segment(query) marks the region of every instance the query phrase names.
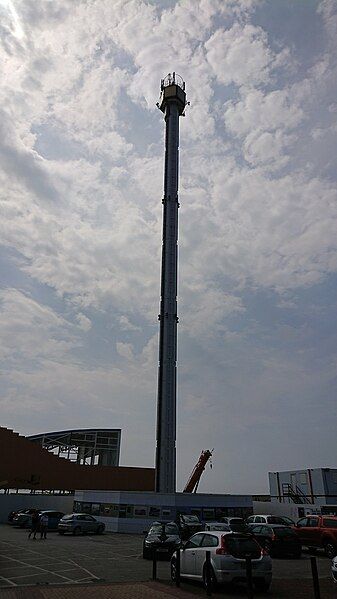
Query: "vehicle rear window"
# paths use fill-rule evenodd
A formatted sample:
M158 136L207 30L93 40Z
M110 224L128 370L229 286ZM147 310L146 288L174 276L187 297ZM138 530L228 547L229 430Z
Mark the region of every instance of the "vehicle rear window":
M297 533L291 528L285 527L275 528L274 527L273 531L276 537L286 538L287 537L297 537Z
M330 528L337 528L337 520L330 518L324 518L323 521L324 526Z
M280 517L274 516L268 516L267 521L270 524L284 524L284 520Z
M248 556L254 559L260 558L261 552L261 548L255 540L251 538L234 536L232 537L228 535L225 540L227 548L231 555L235 557L242 558Z

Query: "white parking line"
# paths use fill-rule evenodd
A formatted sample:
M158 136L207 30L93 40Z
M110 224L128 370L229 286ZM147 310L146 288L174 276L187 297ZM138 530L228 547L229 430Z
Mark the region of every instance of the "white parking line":
M69 578L57 573L38 566L35 566L23 561L8 557L7 558L8 560L16 562L26 567L29 566L27 567L33 568L48 574L52 574L61 578L62 578L68 582L73 582L71 578L70 580Z
M69 561L71 562L80 569L87 573L92 578L99 580L99 577L95 576L95 575L85 568L76 563L74 560L70 559Z
M2 576L0 576L0 579L4 581L5 581L12 586L17 586L16 584L9 579L6 578Z

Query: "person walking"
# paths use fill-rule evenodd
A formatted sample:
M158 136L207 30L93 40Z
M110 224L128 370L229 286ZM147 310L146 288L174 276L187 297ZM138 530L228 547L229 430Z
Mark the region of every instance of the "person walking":
M32 514L31 525L31 529L28 536L28 539L30 539L32 534L33 534L33 540L36 540L36 534L39 530L39 514L37 510L35 510Z
M48 520L48 516L46 513L42 513L39 521L41 537L40 535L41 540L42 539L46 539L47 538Z

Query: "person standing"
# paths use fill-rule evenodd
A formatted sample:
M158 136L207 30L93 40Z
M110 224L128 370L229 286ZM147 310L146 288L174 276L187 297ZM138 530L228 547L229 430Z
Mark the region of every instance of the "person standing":
M32 533L33 535L33 540L36 540L36 533L38 532L39 528L39 514L37 510L35 510L32 514L31 525L31 529L29 533L28 537L30 540Z
M46 513L42 513L39 521L40 529L41 536L40 537L41 539L45 539L47 538L46 533L47 535L48 523L48 516Z

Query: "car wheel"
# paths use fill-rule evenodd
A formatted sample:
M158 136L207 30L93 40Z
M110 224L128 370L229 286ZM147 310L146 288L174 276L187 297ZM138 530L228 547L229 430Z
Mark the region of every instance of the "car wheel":
M75 527L73 533L76 536L80 535L81 533L82 532L80 527Z
M176 582L177 578L177 571L176 564L176 560L172 560L171 563L171 580L174 582Z
M97 534L99 534L99 535L103 534L104 528L103 526L99 526L97 529Z
M263 580L256 580L255 582L255 586L257 590L262 592L266 592L269 590L270 586L271 583L266 581L262 579Z
M206 571L206 566L204 566L203 573L203 584L205 589L209 588L211 591L215 589L217 583L214 571L211 565L210 568L209 580L207 580Z
M324 545L324 549L325 553L328 558L332 559L336 556L337 552L337 548L335 546L332 542L326 542Z

